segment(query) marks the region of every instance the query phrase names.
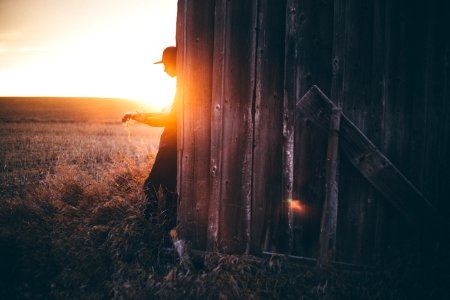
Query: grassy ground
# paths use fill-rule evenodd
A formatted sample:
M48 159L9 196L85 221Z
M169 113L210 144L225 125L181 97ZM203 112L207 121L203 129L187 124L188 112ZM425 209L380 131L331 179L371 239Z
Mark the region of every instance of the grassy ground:
M30 107L24 98L18 102L2 99L1 103L0 122L0 244L0 299L422 299L436 299L449 296L438 276L429 276L443 271L430 269L421 273L405 259L394 269L352 272L331 268L323 270L291 261L283 257L265 257L237 256L214 253L198 257L191 254L192 264L180 263L176 253L165 250L171 246L168 233L163 221L159 224L153 224L144 219L142 212L145 202L142 190L142 184L151 166L161 131L138 125L126 128L118 122L123 111L133 110L127 102L83 100L77 104L74 99L35 100L35 109L26 111ZM87 109L90 103L95 109Z

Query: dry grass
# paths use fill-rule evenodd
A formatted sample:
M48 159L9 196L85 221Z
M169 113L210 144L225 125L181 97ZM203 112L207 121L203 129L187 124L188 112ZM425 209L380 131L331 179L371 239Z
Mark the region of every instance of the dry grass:
M132 279L142 272L146 272L150 262L156 261L161 235L157 228L150 226L141 214L144 202L141 187L145 174L140 166L131 161L124 160L110 169L100 178L96 178L76 166L62 165L55 168L54 174L50 174L36 187L27 191L26 197L16 198L3 198L0 202L0 242L2 250L1 260L4 286L2 290L9 294L1 295L7 297L12 296L38 298L54 297L60 299L74 298L87 299L109 298L128 289L120 290L127 283L138 284Z
M138 108L138 104L133 102L107 99L65 99L53 98L49 99L41 98L34 99L20 98L0 98L0 158L0 195L23 196L25 189L35 185L47 175L52 173L54 168L58 164L76 165L94 176L101 176L103 170L115 164L117 160L124 156L137 162L148 162L157 150L157 144L161 129L140 125L131 126L126 128L119 122L123 112Z
M122 280L121 272L131 273L134 267L120 269L115 273L115 278L111 278L111 269L118 260L139 257L143 263L138 269L155 260L155 254L162 239L160 232L149 227L141 213L144 202L142 184L151 166L156 150L161 130L138 125L125 128L119 121L123 112L133 109L132 103L125 101L98 99L1 99L0 148L0 242L1 298L91 298L95 299L114 296L118 289L115 285Z
M48 174L53 172L53 167L59 164L76 165L96 176L101 176L104 169L114 164L121 157L126 157L137 162L147 161L156 153L158 137L161 131L141 126L133 126L129 128L130 139L127 131L122 124L66 123L2 123L0 127L0 138L2 142L0 146L0 193L11 196L17 194L22 196L25 188L36 184Z

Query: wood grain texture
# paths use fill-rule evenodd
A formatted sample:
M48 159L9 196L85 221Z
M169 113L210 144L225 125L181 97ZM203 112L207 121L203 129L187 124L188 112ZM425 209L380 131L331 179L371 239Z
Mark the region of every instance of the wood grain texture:
M319 244L320 221L324 195L324 167L326 155L327 135L323 133L301 116L294 109L293 182L292 198L301 202L305 209L303 212L294 212L293 217L293 249L292 254L302 256L317 257ZM295 23L293 35L295 59L286 63L296 72L292 74L287 74L286 80L290 82L287 86L294 90L287 95L296 98L289 100L295 104L309 89L314 84L320 85L324 89L329 91L331 87L331 79L332 66L329 60L332 52L333 42L333 1L292 1L295 12Z
M443 226L447 226L439 216L436 210L409 181L373 144L343 113L341 118L340 139L341 148L344 154L366 179L398 209L406 219L420 231L424 231L429 233ZM300 113L306 116L321 127L325 129L330 120L331 112L335 105L332 101L323 94L317 87L313 87L297 104Z
M270 236L274 221L273 211L282 205L281 185L282 143L280 137L282 133L282 116L284 71L284 57L285 5L285 1L273 0L260 0L258 4L257 45L256 51L255 80L254 94L255 100L253 109L254 119L253 170L251 224L251 253L259 254L269 246L266 237Z
M322 266L330 260L334 260L336 249L336 232L337 224L338 202L338 183L337 176L339 160L339 141L340 119L342 111L339 107L334 107L331 112L329 129L328 134L328 140L326 162L325 192L324 203L322 207L321 227L320 234L320 240L318 260L318 265Z
M252 114L255 74L255 46L256 38L253 31L256 26L256 1L247 2L243 4L238 1L217 1L215 15L217 21L222 22L215 25L216 31L214 46L213 106L211 139L214 143L211 155L214 170L211 200L216 208L218 214L217 235L216 240L223 252L241 253L248 251L250 240L250 222L252 186L252 174L253 118Z
M181 236L191 241L193 247L204 248L206 244L206 238L210 193L210 157L211 105L212 75L213 23L214 1L201 1L186 0L178 2L177 40L178 53L177 58L177 93L179 109L178 145L178 189L180 196L180 201L178 209Z
M239 253L269 251L316 258L319 252L320 217L323 207L327 134L295 107L296 103L313 85L317 85L341 108L346 118L340 121L345 124L350 119L360 131L351 130L345 133L354 142L340 147L351 158L341 160L338 171L339 197L336 244L336 260L359 264L371 264L400 255L405 251L420 253L418 235L401 216L406 216L413 223L433 223L433 209L422 199L427 199L444 215L450 212L446 179L450 176L450 100L450 36L446 33L450 27L449 3L443 1L419 2L376 0L363 1L355 0L256 0L241 2L236 0L198 1L179 0L177 39L181 72L179 76L177 94L184 99L180 102L179 161L178 187L182 197L179 209L180 223L195 246L215 250L222 244L222 251ZM294 213L289 207L288 199L303 200L309 209L307 214ZM356 142L361 133L372 142L370 148L364 140ZM414 190L411 186L417 186L423 195Z

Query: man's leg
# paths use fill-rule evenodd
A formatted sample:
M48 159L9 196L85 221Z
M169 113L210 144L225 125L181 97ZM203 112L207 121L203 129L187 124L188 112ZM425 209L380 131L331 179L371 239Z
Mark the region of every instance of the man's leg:
M160 185L158 189L152 184L150 180L146 180L144 186L144 190L146 198L146 205L144 211L144 215L147 220L151 220L155 223L157 222L161 223L165 223L169 229L175 228L176 224L177 206L178 196L175 192L168 190L164 185Z
M162 186L158 195L158 210L160 217L160 223L163 224L165 230L168 231L176 227L177 213L177 206L178 196L176 192L169 190L163 186Z
M145 181L144 186L144 190L146 201L146 205L144 211L144 215L146 219L156 223L158 219L158 198L157 187L151 182L150 177Z

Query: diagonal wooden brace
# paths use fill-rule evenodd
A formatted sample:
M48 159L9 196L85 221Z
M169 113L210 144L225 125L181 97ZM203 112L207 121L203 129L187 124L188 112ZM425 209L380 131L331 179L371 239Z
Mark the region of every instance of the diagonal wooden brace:
M338 201L338 183L337 178L339 157L338 159L339 133L341 112L340 108L334 107L330 117L326 162L325 191L322 212L320 234L320 239L318 263L319 267L322 266L335 258L336 235L337 223Z
M383 154L344 114L341 114L339 137L339 146L342 152L365 178L401 213L410 224L417 228L417 230L429 236L438 237L440 233L444 234L443 238L448 238L449 234L449 227L446 221L438 214L436 210L423 196L419 191ZM317 86L313 86L300 100L297 104L298 113L311 121L324 130L328 130L333 109L338 108Z

